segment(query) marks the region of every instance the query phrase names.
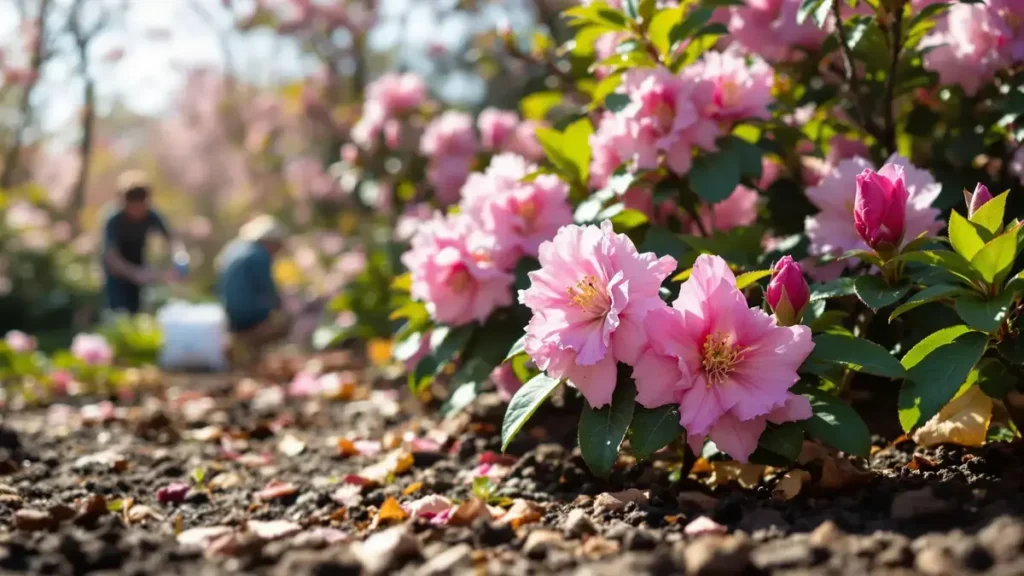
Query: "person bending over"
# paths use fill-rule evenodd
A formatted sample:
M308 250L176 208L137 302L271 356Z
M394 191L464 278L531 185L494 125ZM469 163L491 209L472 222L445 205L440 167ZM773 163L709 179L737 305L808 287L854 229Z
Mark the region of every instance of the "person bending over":
M256 361L266 346L288 336L292 324L283 309L272 271L274 258L283 247L286 237L285 229L271 216L260 216L243 226L237 238L226 247L218 258L218 294L227 316L231 338L230 354L233 364L244 366Z
M138 313L141 307L143 287L163 281L171 281L180 275L161 274L145 266L146 244L149 233L155 229L165 237L173 253L175 261L188 261L188 256L182 244L175 240L164 220L150 205L150 188L141 172L126 172L119 180L120 207L112 211L107 217L103 227L102 265L105 277L106 306L109 311L126 311L132 314Z

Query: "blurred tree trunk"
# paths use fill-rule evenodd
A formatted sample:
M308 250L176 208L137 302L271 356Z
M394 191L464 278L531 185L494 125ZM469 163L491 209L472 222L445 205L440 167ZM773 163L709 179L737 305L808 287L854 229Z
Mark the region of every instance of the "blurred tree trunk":
M8 188L16 183L20 153L24 143L25 132L31 123L32 115L32 109L31 96L41 75L41 69L47 54L45 49L47 38L46 30L47 16L51 0L41 0L39 7L38 20L38 35L31 58L31 69L33 73L30 80L24 88L19 105L18 124L14 132L13 141L5 153L0 176L0 188Z

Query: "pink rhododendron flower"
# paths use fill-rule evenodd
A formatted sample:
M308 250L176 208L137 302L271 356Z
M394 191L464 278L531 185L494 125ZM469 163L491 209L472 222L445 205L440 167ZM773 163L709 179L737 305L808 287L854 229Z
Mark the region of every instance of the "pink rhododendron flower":
M427 127L422 137L420 149L423 154L429 157L462 156L470 156L476 154L477 146L472 117L464 112L449 110L433 120Z
M691 445L698 450L706 435L736 460L745 461L753 451L767 419L784 415L773 413L790 402L802 403L788 391L799 379L796 371L813 349L810 329L805 326L782 327L760 309L748 307L746 299L736 286L735 277L724 260L718 256L700 255L695 263L691 276L683 285L672 308L664 307L651 311L643 321L648 334L657 334L634 366L638 403L651 408L669 404L680 405L680 423L686 428Z
M772 276L766 291L766 300L775 314L778 325L789 326L799 323L804 309L809 302L810 294L809 287L803 275L802 268L788 255L780 259L773 267Z
M12 330L7 333L5 337L5 341L9 349L16 353L27 353L35 351L37 347L37 342L36 338L18 330Z
M101 366L110 365L113 359L113 350L107 341L103 336L96 334L89 334L83 333L75 336L72 342L70 349L72 356L91 366Z
M568 202L569 187L556 176L547 174L541 175L529 182L524 182L523 178L537 170L536 166L513 154L501 154L494 157L485 173L472 173L462 191L462 210L480 224L485 231L493 234L495 239L494 258L503 267L511 269L522 255L536 256L541 243L554 237L559 228L572 222L572 210Z
M970 218L985 204L993 198L993 197L986 186L980 183L978 183L973 193L971 193L965 190L964 192L966 201L968 208L968 214Z
M539 161L545 158L545 153L536 135L536 129L542 125L534 120L526 120L518 124L518 125L505 147L505 151L517 154L531 161Z
M909 194L906 188L903 166L888 164L876 173L868 168L856 177L857 187L854 209L855 226L862 240L874 249L891 248L899 246L904 237L905 229L906 206Z
M595 131L589 138L589 145L591 146L590 187L596 189L604 188L608 180L624 161L622 154L626 142L629 138L625 128L625 123L619 121L612 113L606 113L599 122Z
M427 96L427 87L423 80L414 74L409 73L403 74L390 73L384 75L367 86L362 116L352 131L352 139L360 148L373 149L379 137L386 130L392 134L392 140L400 129L399 119L423 104Z
M460 325L475 321L483 321L495 309L512 303L511 287L514 280L513 275L499 268L492 259L493 237L481 230L464 213L443 217L439 215L432 221L424 225L411 241L411 248L402 257L402 261L410 271L412 279L411 292L413 298L424 302L433 319L438 322L451 325Z
M724 200L710 206L705 205L701 207L699 214L705 230L726 231L734 228L753 225L756 221L759 195L755 190L740 185ZM691 234L699 234L699 227L694 223L691 227Z
M477 126L480 133L481 143L485 150L494 151L504 150L506 145L512 137L519 122L519 116L513 111L500 110L495 108L487 108L480 113L477 120Z
M771 62L789 61L797 59L800 55L800 49L818 49L831 30L833 23L827 22L825 27L819 28L810 17L801 24L797 24L797 14L802 0L745 0L745 5L730 8L731 15L728 26L731 35L739 45L749 52L760 56Z
M722 52L712 51L705 53L701 60L686 69L683 77L698 83L707 82L713 87L709 94L707 90L696 91L700 98L697 102L698 109L703 116L712 118L728 127L734 122L746 119L767 119L772 116L768 108L774 101L772 90L774 79L774 70L760 57L751 57L749 61L733 49Z
M508 402L523 385L513 368L511 362L506 362L494 369L490 374L490 378L495 384L499 395L503 401Z
M460 190L465 184L470 174L475 160L474 156L463 156L456 155L431 158L427 168L427 179L434 191L436 197L441 204L447 206L457 202Z
M815 256L838 256L850 250L868 250L869 246L861 239L854 224L854 206L857 188L856 177L866 169L873 169L871 162L859 157L840 161L832 171L818 185L807 190L808 199L821 211L805 221L805 229L810 241L810 253ZM940 210L930 207L941 191L941 187L928 172L911 165L908 160L898 155L893 155L885 163L903 166L905 185L909 196L906 206L904 244L924 233L935 234L944 226L939 220ZM857 265L857 259L851 258L835 264L836 270ZM825 278L816 272L812 275L818 279Z
M938 72L942 84L959 84L968 95L975 95L981 87L990 81L999 70L1024 59L1024 32L1019 24L1013 25L1011 21L1019 21L1022 5L1017 0L995 0L988 3L968 4L954 3L932 33L922 41L922 46L932 48L924 56L925 67Z
M605 221L599 226L564 226L552 241L544 242L539 249L540 269L529 274L531 288L519 292L519 300L533 311L533 316L527 328L525 349L540 369L555 378L568 378L594 408L610 403L617 376L616 362L634 363L645 344L647 335L642 322L649 311L665 306L658 294L661 284L676 268L676 261L670 257L659 258L652 253L639 253L627 235L614 233L610 221Z

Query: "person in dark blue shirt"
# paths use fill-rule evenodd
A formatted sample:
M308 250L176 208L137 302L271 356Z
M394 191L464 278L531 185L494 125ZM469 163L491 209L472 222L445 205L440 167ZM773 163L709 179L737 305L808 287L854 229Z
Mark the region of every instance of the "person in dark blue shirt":
M235 364L244 364L259 357L263 347L287 336L291 328L290 320L284 311L273 276L273 260L283 247L286 234L282 226L270 216L261 216L251 221L242 228L237 239L231 242L218 257L218 294L227 316L232 343L231 351Z
M121 176L119 183L120 207L108 215L103 226L102 264L106 280L105 285L107 309L114 311L126 311L133 314L140 312L142 297L142 287L162 281L173 281L177 276L163 275L146 267L145 260L147 239L152 230L162 234L171 246L176 261L188 258L183 246L175 240L163 218L150 207L150 189L143 174L136 172L128 172Z

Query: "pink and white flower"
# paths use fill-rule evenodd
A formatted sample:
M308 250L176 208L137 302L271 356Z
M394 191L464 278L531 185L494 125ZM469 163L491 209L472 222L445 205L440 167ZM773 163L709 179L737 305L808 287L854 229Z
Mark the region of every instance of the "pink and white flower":
M427 86L420 76L409 73L402 74L388 73L368 85L361 118L352 131L352 139L360 147L367 150L375 148L378 138L387 131L393 140L401 129L400 119L418 108L427 100Z
M796 61L801 55L801 49L818 49L831 30L832 22L828 22L820 29L810 17L801 24L797 24L797 14L802 0L745 0L745 6L731 7L728 27L731 35L740 46L750 53L755 54L771 62Z
M465 214L455 214L443 217L439 215L424 225L411 241L411 248L402 257L402 261L412 274L411 294L414 299L425 302L433 320L450 325L463 325L474 321L483 322L494 309L512 304L511 286L514 280L513 275L498 267L492 257L493 237L482 230Z
M767 421L799 416L810 417L810 406L806 399L791 394L789 390L798 380L797 370L814 348L810 329L805 326L783 327L760 309L749 307L727 263L718 256L700 255L672 308L665 307L651 311L643 321L647 334L657 334L634 366L638 404L652 408L668 404L680 405L680 424L686 428L691 445L697 452L707 436L736 460L745 461L753 451Z
M492 108L487 108L480 113L477 119L477 126L480 133L482 147L486 150L495 152L504 150L507 144L511 139L519 122L519 116L513 111L509 111Z
M449 110L431 122L427 127L423 135L420 146L421 153L431 159L427 169L427 177L440 201L444 204L452 204L458 200L458 193L470 173L478 147L474 130L472 117L462 112Z
M19 353L27 353L34 352L37 348L37 342L36 338L18 330L13 330L6 333L5 340L7 346L12 352Z
M769 107L774 101L772 90L774 82L774 71L763 59L754 56L746 58L735 50L721 52L711 51L704 54L701 60L686 69L683 77L696 83L707 82L713 87L710 93L706 90L700 90L695 93L703 98L697 102L700 113L727 127L738 121L748 119L767 119L771 117Z
M72 342L70 349L72 356L91 366L106 366L111 364L113 360L113 350L107 340L102 335L96 334L81 333L75 336Z
M584 396L592 407L598 408L610 403L617 377L617 362L633 364L645 346L648 337L643 322L649 312L665 306L659 296L661 282L676 269L676 261L670 257L659 258L652 253L639 253L627 235L614 233L610 221L605 221L599 226L564 226L552 241L544 242L539 249L540 269L529 274L531 288L519 292L519 301L531 309L533 316L526 330L525 349L540 369L555 378L567 378Z

